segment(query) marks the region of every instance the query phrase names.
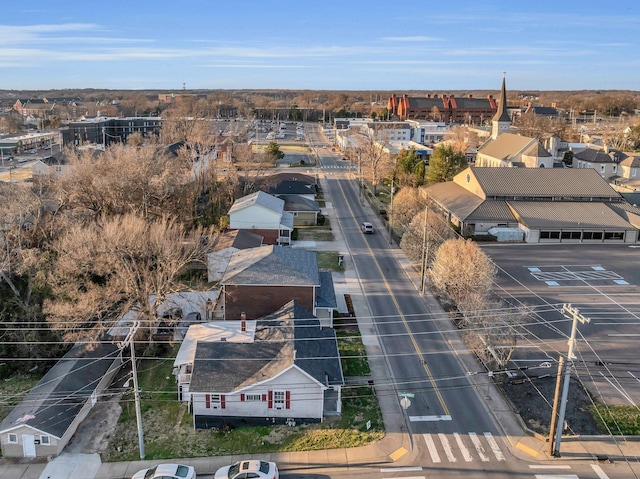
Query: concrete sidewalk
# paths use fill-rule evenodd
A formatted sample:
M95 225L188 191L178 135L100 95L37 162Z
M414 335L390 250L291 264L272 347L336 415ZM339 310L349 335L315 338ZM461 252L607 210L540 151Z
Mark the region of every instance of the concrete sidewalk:
M406 429L404 415L390 381L388 370L360 283L333 209L329 206L328 213L333 225L334 242L310 242L304 246L310 249L337 251L344 255L345 273L333 275L338 294L348 293L351 297L367 354L370 358L371 374L378 397L387 434L382 440L362 447L343 449L266 454L261 454L259 458L276 462L281 470L294 469L347 470L363 466L378 465L408 466L416 464L417 452ZM0 479L128 479L137 471L161 462L176 462L194 466L198 474L211 474L220 467L251 456L221 456L201 458L103 463L96 472L96 455L73 455L63 454L50 463L0 464ZM485 373L468 376L479 395L483 395L485 406L508 441L512 454L526 461L541 461L558 460L547 454L546 438L534 434L526 429L519 416L515 414L501 392ZM604 437L565 437L561 443L562 461L604 458L636 460L640 457L640 442ZM479 364L467 350L458 331L448 330L445 335L466 371L480 371ZM390 250L418 291L420 287L420 276L397 245ZM445 314L440 305L428 292L422 297L428 308L437 314Z

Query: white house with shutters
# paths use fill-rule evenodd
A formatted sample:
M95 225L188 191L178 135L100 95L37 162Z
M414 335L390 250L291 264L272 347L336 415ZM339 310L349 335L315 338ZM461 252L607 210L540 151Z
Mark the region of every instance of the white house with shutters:
M188 333L174 363L174 371L178 384L179 399L188 403L197 429L230 426L321 422L325 416L341 415L341 388L344 382L334 329L320 328L320 322L292 300L276 312L255 321L226 321L207 324L208 336ZM191 326L196 331L206 325ZM235 322L235 328L228 325Z

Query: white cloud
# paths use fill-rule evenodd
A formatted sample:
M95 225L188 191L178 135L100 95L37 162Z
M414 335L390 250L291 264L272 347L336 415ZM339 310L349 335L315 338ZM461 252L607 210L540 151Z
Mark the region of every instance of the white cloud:
M392 37L383 37L382 40L396 42L420 42L437 41L441 41L440 38L424 36L394 36Z

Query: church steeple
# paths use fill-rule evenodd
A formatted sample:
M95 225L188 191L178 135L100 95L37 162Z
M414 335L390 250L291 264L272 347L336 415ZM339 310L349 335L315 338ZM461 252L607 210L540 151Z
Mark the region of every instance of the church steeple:
M510 128L511 122L507 109L506 92L506 74L503 79L499 102L497 111L492 120L492 133L491 137L495 139L502 133L508 132Z

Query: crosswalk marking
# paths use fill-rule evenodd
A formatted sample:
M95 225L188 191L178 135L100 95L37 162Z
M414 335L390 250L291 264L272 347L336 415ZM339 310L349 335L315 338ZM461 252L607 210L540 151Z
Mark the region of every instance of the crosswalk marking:
M534 469L569 469L572 467L569 465L529 465L529 468Z
M481 443L476 433L469 432L468 434L482 462L488 462L490 458L486 456L484 448Z
M445 434L441 433L438 434L438 435L444 449L446 455L449 462L457 462L457 460L452 451L451 446Z
M409 416L409 420L412 422L424 422L445 421L451 421L452 419L450 415L430 415L428 416Z
M490 432L479 433L471 432L467 433L468 438L464 440L464 434L454 433L450 434L444 433L422 434L429 454L433 463L440 463L444 461L455 463L461 458L468 463L474 460L473 450L481 462L488 462L492 460L491 453L495 456L495 460L500 461L506 461L505 455L503 454L497 441ZM473 444L472 448L468 446L469 443Z
M604 472L600 466L595 464L592 464L591 466L599 478L600 479L609 479L608 475Z
M380 471L381 473L394 472L418 471L419 471L423 470L422 466L407 466L405 467L399 467L381 468ZM402 478L405 479L407 478Z
M464 444L459 434L460 433L453 433L454 437L462 454L464 459L467 463L472 461L472 457L469 451L465 445Z
M441 461L440 457L437 451L435 443L431 435L432 434L423 434L427 447L431 456L432 462L436 463L440 463Z
M497 443L495 439L493 437L491 433L485 431L484 435L498 461L505 461L506 459L499 448Z

